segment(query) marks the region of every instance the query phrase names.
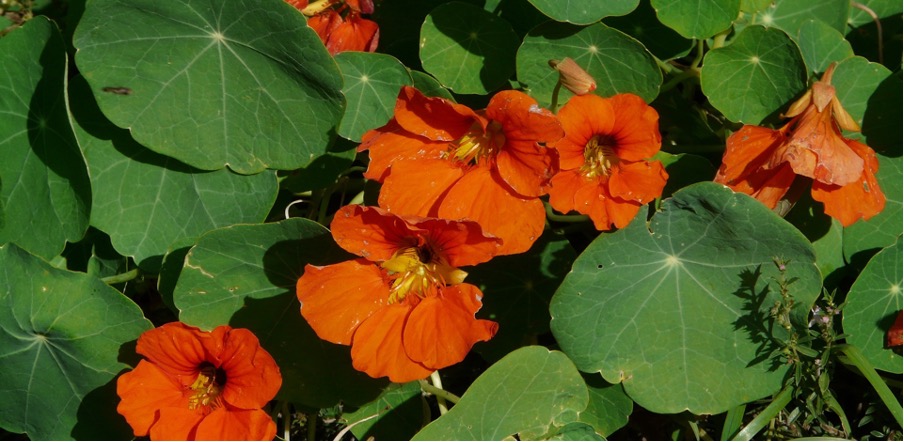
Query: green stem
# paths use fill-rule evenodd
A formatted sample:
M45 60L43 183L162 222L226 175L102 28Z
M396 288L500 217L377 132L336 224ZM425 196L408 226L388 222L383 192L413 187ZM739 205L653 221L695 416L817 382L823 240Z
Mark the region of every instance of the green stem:
M742 404L727 411L721 434L720 440L729 440L737 431L741 426L746 409L746 404Z
M732 28L730 28L714 36L713 40L712 49L716 49L724 46L724 44Z
M855 366L867 380L876 391L883 402L892 414L900 426L904 427L904 411L894 394L882 379L870 363L857 347L849 344L843 344L836 347L841 350L842 355L839 355L839 360L844 363Z
M554 213L552 208L549 204L544 204L546 212L547 218L550 221L570 223L574 223L583 222L589 220L589 217L585 215L562 215Z
M673 74L681 71L680 69L668 63L661 60L657 57L653 56L654 60L657 64L659 68L667 74Z
M103 282L109 285L113 285L130 281L136 279L140 274L138 267L124 273L103 278L102 279Z
M793 386L789 385L782 389L769 405L735 436L732 440L739 441L747 441L752 440L754 436L767 426L772 419L776 417L792 399Z
M689 69L685 71L682 71L671 79L666 83L662 85L660 89L660 93L662 93L672 89L676 86L689 78L693 78L698 76L699 72L695 69Z
M432 385L425 380L421 380L420 385L423 391L443 399L454 404L460 402L460 397L452 393Z
M697 40L697 53L695 57L690 66L689 70L695 71L699 70L700 64L704 57L705 48L704 47L704 42L701 38L701 40Z
M552 92L550 107L550 111L555 114L557 109L558 103L558 99L562 84L561 85L561 81L558 81Z

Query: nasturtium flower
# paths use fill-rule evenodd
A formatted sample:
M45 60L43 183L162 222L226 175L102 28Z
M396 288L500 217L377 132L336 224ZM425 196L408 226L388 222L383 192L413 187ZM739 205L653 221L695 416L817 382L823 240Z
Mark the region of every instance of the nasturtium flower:
M560 171L553 177L549 197L550 206L564 214L573 210L589 216L598 230L626 227L643 206L661 195L668 176L660 162L649 160L660 150L661 138L658 126L658 113L641 98L632 94L620 94L609 98L592 95L573 96L560 110L557 115L565 131L565 137L555 145L559 153Z
M306 0L285 0L290 4L300 10L308 19L308 24L318 35L332 56L345 51L359 51L374 52L379 42L379 27L377 23L362 17L362 14L372 14L374 10L373 0L320 0L310 3Z
M485 262L494 256L501 241L483 233L476 222L414 217L401 217L375 207L352 205L339 209L331 224L332 234L339 246L361 258L325 266L307 265L296 287L302 315L320 338L337 344L350 345L353 367L373 377L388 377L391 381L400 383L425 378L434 371L460 362L476 342L492 339L498 327L495 322L476 319L474 314L480 309L482 293L477 287L462 282L466 273L458 268Z
M120 376L117 382L117 393L122 400L116 410L126 418L136 436L150 435L151 440L272 440L276 430L275 424L269 415L261 409L277 394L282 382L280 371L274 360L249 330L220 326L208 333L175 321L145 332L138 338L136 351L145 357L133 370Z
M524 93L512 90L500 92L493 96L485 110L477 112L465 106L441 98L427 97L414 88L406 86L399 93L393 118L386 125L365 134L359 151L369 150L370 162L365 177L383 182L378 201L381 207L397 214L456 219L468 219L478 222L484 230L504 241L498 254L511 254L525 252L541 234L545 225L545 211L539 196L546 194L550 179L557 168L557 158L551 146L563 136L562 129L554 115Z
M805 95L793 104L786 115L791 120L778 130L747 124L728 138L721 166L715 180L739 192L748 194L774 209L783 198L796 198L788 192L794 182L801 177L813 180L811 194L814 200L822 202L827 214L848 226L861 219L868 219L882 211L886 201L875 177L878 167L878 161L873 150L865 144L844 137L840 129L859 132L859 126L842 106L831 83L834 63Z

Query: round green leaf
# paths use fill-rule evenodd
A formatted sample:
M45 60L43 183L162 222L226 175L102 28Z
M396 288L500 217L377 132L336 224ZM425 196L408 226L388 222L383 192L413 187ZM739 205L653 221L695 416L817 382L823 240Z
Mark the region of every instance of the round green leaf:
M269 351L279 365L284 381L279 397L296 403L318 408L334 405L340 401L349 404L360 404L375 399L385 382L375 380L352 368L349 347L331 344L319 339L300 314L300 305L295 294L295 285L306 264L324 265L345 259L348 255L336 246L327 229L307 219L293 218L277 223L258 225L236 225L212 231L200 237L185 257L183 268L174 289L174 301L180 312L180 320L207 329L223 324L250 329L258 336L263 347Z
M429 97L440 97L454 102L455 101L449 90L442 86L435 78L428 74L420 71L410 70L409 73L413 81L413 86L425 95Z
M597 22L604 17L626 15L635 9L639 5L639 0L621 0L599 1L573 0L530 0L531 4L547 16L559 22L567 22L579 25L587 25Z
M633 409L633 401L626 394L621 385L608 383L600 376L596 374L583 374L589 393L589 402L587 408L579 413L579 421L591 425L599 435L607 437L627 424Z
M806 68L797 46L783 31L757 26L748 26L727 46L712 50L705 56L701 76L701 87L710 102L730 120L747 124L757 124L769 115L782 109L806 88Z
M412 85L412 79L406 67L393 57L385 54L349 51L337 54L335 58L344 79L343 93L348 101L344 116L338 128L339 135L353 141L360 142L363 134L368 130L382 126L392 117L400 88L404 85Z
M87 170L72 129L67 110L66 89L67 56L62 38L54 24L40 15L0 40L0 151L3 157L0 161L0 203L4 220L0 225L0 243L13 242L32 253L49 260L62 252L67 241L74 242L82 238L88 226L91 191Z
M597 87L594 93L606 97L621 93L635 93L650 102L657 96L662 80L662 74L654 59L641 43L620 31L606 26L600 23L585 27L553 22L548 22L532 30L525 38L517 54L517 78L541 105L548 107L559 77L558 73L548 65L550 59L560 60L568 56L596 79ZM558 102L561 106L573 94L561 87Z
M865 221L861 220L843 229L843 251L845 259L857 267L862 267L877 250L892 244L902 232L902 219L904 219L904 209L901 204L904 199L904 164L901 157L891 158L878 155L879 171L877 175L877 180L879 185L886 197L886 205L882 212L870 219Z
M872 257L850 289L843 310L843 319L842 323L847 342L859 348L875 368L898 374L902 373L902 355L891 348L886 348L886 333L891 327L898 313L902 308L902 267L902 239L900 235L895 242Z
M226 169L215 171L202 171L151 151L134 141L126 130L118 128L109 122L99 110L84 80L77 78L72 81L71 92L73 99L77 133L89 168L94 195L91 220L93 225L110 235L114 247L123 255L134 257L138 265L150 271L158 271L163 255L173 243L189 244L206 231L237 223L262 221L269 212L277 191L275 172L271 171L249 176L236 174Z
M133 302L95 277L53 268L44 261L11 244L0 246L0 362L3 374L0 378L0 388L6 405L0 408L0 426L10 431L27 433L32 440L59 440L78 439L111 440L128 438L132 436L123 419L117 415L114 377L127 366L119 358L130 353L129 343L152 326Z
M323 154L332 140L331 132L342 116L341 75L317 36L305 23L303 15L282 0L238 0L223 2L200 0L161 1L153 0L101 0L88 3L75 34L76 60L81 74L86 78L104 114L117 126L130 129L136 141L154 151L201 169L214 170L228 166L239 173L252 174L268 169L297 169Z
M342 417L358 440L367 440L371 438L378 440L408 440L422 427L423 422L430 417L425 415L425 404L419 382L410 382L403 384L390 384L380 395L376 400L362 406L350 413L343 413Z
M862 57L852 57L838 64L832 78L832 84L836 90L836 95L845 109L859 124L863 124L863 120L868 108L868 103L882 83L892 75L891 71L880 64L871 62ZM880 105L875 111L889 110ZM897 102L898 111L900 111L900 98Z
M850 0L821 0L817 2L796 0L775 0L770 7L755 16L755 23L780 29L791 35L797 35L802 25L812 19L821 21L840 32L845 32L850 9Z
M604 24L620 30L640 41L650 53L662 60L669 60L682 57L688 54L693 46L693 42L683 37L672 29L664 25L657 19L655 11L649 3L643 1L634 11L624 17L612 17L604 20Z
M824 279L824 287L828 289L836 287L838 280L846 270L842 250L842 242L843 228L840 222L825 215L822 203L815 202L808 191L804 193L787 214L784 219L799 229L812 243L816 254L816 263Z
M503 86L514 72L514 61L513 57L518 45L518 38L509 23L503 19L474 5L457 1L453 1L439 6L430 12L422 25L420 35L420 59L424 69L435 77L445 86L460 94L486 94Z
M740 2L736 0L651 0L651 4L656 11L660 21L667 26L673 29L686 38L693 38L698 39L707 38L727 29L731 26L733 20L738 16L740 9Z
M841 33L822 21L816 20L808 20L801 25L798 34L797 41L806 64L811 72L816 73L824 72L831 63L840 61L855 56L850 44Z
M775 260L786 261L785 279L795 279L790 288L795 298L794 322L805 327L810 307L822 287L812 247L801 233L754 199L709 181L689 186L665 200L647 228L642 211L629 226L612 234L602 234L580 255L551 302L551 330L564 351L583 372L600 372L608 382L622 383L627 394L641 406L656 413L676 413L687 409L696 414L715 414L780 390L788 366L770 354L776 348L769 333L769 308L780 298L777 282L781 275Z
M588 401L587 389L575 366L563 353L532 345L516 350L490 367L474 381L456 405L447 413L432 422L414 436L413 440L499 440L521 433L521 440L535 438L546 433L551 425L562 425L575 421L578 413L586 408Z
M860 0L857 2L866 7L880 19L892 16L896 14L901 14L904 9L904 4L900 2L884 0ZM850 11L850 16L848 20L848 25L855 28L865 25L872 25L874 22L872 17L868 11L854 7Z
M604 441L607 440L597 433L593 427L587 424L579 422L572 422L567 424L550 437L544 439L546 440L555 441Z
M741 0L740 7L741 11L747 13L756 13L766 9L772 4L773 0Z

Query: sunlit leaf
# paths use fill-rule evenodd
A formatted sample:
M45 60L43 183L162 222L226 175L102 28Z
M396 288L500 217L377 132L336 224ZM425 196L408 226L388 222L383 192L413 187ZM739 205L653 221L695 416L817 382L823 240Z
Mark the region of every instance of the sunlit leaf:
M714 35L729 28L732 22L738 15L741 3L737 0L651 0L651 4L656 11L660 21L686 38L706 38Z
M292 169L303 167L325 152L332 139L331 133L342 115L341 76L316 34L306 25L303 15L282 0L236 0L218 3L200 0L159 1L155 0L100 0L89 3L75 33L76 61L105 115L117 126L130 129L134 138L149 149L201 169L212 170L228 166L237 172L249 174L268 169Z
M847 342L858 347L876 369L901 374L902 370L902 355L893 348L886 348L886 334L902 307L902 288L904 284L902 280L902 270L904 262L902 258L902 239L899 235L897 240L891 245L883 249L870 260L850 289L843 310L843 327Z
M756 15L754 23L780 29L791 35L797 35L802 25L809 20L814 19L823 22L839 32L845 32L850 8L850 0L822 0L816 2L797 0L775 0L770 7Z
M620 0L598 1L570 0L529 0L535 7L553 20L580 25L587 25L598 21L604 17L613 16L620 16L630 13L638 6L639 0Z
M339 135L350 140L360 142L362 136L366 131L382 126L392 117L398 93L402 86L412 84L412 79L405 66L392 56L383 54L349 51L337 54L335 58L344 79L343 93L347 101L347 106L338 130Z
M597 433L603 436L608 436L627 424L633 409L633 401L625 393L621 385L607 383L599 374L584 374L583 376L587 384L590 399L587 408L579 413L579 421L591 425Z
M882 82L889 78L893 73L880 64L871 62L862 57L852 57L838 64L832 79L832 83L836 90L836 94L845 109L857 122L862 124L864 116L868 108L867 104ZM877 112L880 109L872 109Z
M472 383L459 402L447 413L432 422L414 436L413 440L499 440L520 433L526 433L537 437L546 433L550 425L563 425L576 420L578 412L587 408L588 394L582 378L573 364L563 353L536 346L516 350L490 367ZM523 440L532 438L522 434Z
M144 331L152 327L136 304L95 277L53 268L44 261L11 244L0 245L0 363L3 374L0 378L0 387L5 405L0 408L0 426L10 431L27 433L32 440L61 440L76 439L111 440L131 438L131 432L123 419L117 415L114 379L118 373L129 367L120 359L135 351L128 346Z
M642 211L629 226L612 234L602 234L576 259L573 268L551 301L551 329L562 349L583 372L600 372L609 383L622 383L627 394L643 408L659 413L673 413L688 410L696 414L714 414L779 391L788 365L770 355L776 348L769 334L769 309L779 298L780 269L775 260L783 260L786 278L796 278L791 286L795 301L793 318L796 325L806 324L809 308L822 288L811 245L799 231L749 196L735 193L721 185L709 182L695 184L675 193L653 217L648 228ZM775 331L774 338L790 338Z
M797 37L797 41L806 64L812 73L820 73L825 71L832 62L838 62L854 56L853 50L842 34L824 22L816 20L808 20L801 25Z
M69 120L66 97L67 57L61 36L55 25L45 18L37 17L0 40L0 157L0 181L0 202L4 220L0 225L0 243L13 242L34 254L50 259L62 252L67 241L74 242L82 238L88 226L91 192L88 174Z

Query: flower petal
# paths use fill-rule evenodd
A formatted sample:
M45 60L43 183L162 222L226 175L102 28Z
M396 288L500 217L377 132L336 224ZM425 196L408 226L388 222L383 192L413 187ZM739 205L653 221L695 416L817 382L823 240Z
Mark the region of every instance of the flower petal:
M435 142L423 137L416 136L406 131L393 119L383 127L369 131L362 136L362 143L358 148L359 153L365 150L369 150L369 161L368 168L364 175L366 178L382 182L389 173L389 169L396 161L427 159L440 159L442 153L448 149L448 141Z
M566 214L576 209L576 205L575 196L579 188L587 185L586 181L579 169L570 169L568 170L563 170L554 176L551 182L552 185L549 192L549 203L553 208L561 213Z
M350 345L353 341L353 335L360 324L384 306L389 296L389 287L379 267L363 259L358 259L322 267L307 265L304 273L297 283L296 293L301 305L301 314L320 338L337 344Z
M165 407L160 410L158 421L150 428L150 440L194 440L195 436L195 429L200 422L205 416L205 412L202 407L195 410L191 410L186 407Z
M496 155L496 166L500 176L512 189L516 193L525 197L537 197L546 193L549 181L557 170L557 156L554 149L540 146L534 142L526 141L507 141L503 150Z
M645 204L661 196L669 176L659 161L639 161L637 162L622 162L612 169L612 174L609 178L608 185L609 191L612 196L626 200L630 200Z
M554 146L559 152L560 169L567 170L579 168L585 164L584 149L593 136L600 134L612 134L616 119L613 104L608 100L596 95L590 94L581 96L574 96L559 110L557 115L565 133L565 137Z
M497 252L502 243L500 239L489 235L483 231L481 226L476 222L468 220L455 221L437 218L410 219L413 226L426 230L425 236L433 245L437 252L441 254L452 267L470 266L489 261Z
M410 359L405 352L402 343L402 336L405 323L412 307L406 302L391 304L377 311L359 326L353 338L351 352L353 365L357 370L362 371L375 378L387 376L392 382L403 383L425 378L434 371Z
M331 223L332 234L338 245L349 252L365 258L374 262L380 262L390 259L401 248L418 246L417 236L422 233L398 216L382 209L358 205L347 205L338 210Z
M261 408L274 398L282 383L281 373L275 361L269 353L261 347L258 338L249 330L222 325L217 327L201 339L211 355L210 361L218 368L224 370L226 375L226 383L221 393L222 400L234 407L244 409Z
M730 136L726 143L726 150L722 159L722 163L714 181L731 186L736 182L747 179L748 176L764 168L770 169L779 166L782 161L773 159L777 150L787 139L784 130L774 130L758 126L746 125Z
M464 174L464 170L450 161L442 160L421 160L417 161L399 161L394 164L380 191L379 200L380 207L397 214L427 217L437 217L438 201L443 198L445 194Z
M379 28L376 22L362 18L356 13L352 13L347 16L345 20L340 19L340 23L331 29L326 40L326 46L330 54L334 55L346 51L363 51L372 52L375 50L379 40Z
M545 210L541 201L537 198L523 198L510 193L507 185L494 177L490 169L483 167L474 167L467 172L449 191L441 202L436 215L441 218L454 219L468 219L478 222L484 231L501 239L503 243L497 251L499 255L521 253L528 250L542 233L545 226Z
M609 99L614 109L615 120L612 135L616 141L615 149L616 154L620 159L630 161L638 161L650 158L660 150L661 144L661 135L659 129L659 114L641 98L633 94L618 94Z
M628 225L640 209L640 202L613 197L609 192L609 181L607 177L586 178L577 170L561 171L553 179L553 186L550 192L550 204L557 210L563 213L573 210L589 216L597 230L610 230L614 227L621 228Z
M132 428L135 436L146 436L150 428L158 419L158 412L161 408L170 407L179 407L188 408L188 399L183 396L183 386L155 365L142 359L132 371L122 374L117 380L117 394L121 400L117 407L117 412L123 416Z
M463 360L474 344L479 341L486 341L494 337L499 325L494 322L475 318L475 314L481 307L480 299L482 294L478 288L469 284L460 284L443 288L437 296L427 297L415 306L408 318L404 328L403 341L406 353L412 359L430 368L439 369L455 364Z
M276 432L276 425L272 418L265 412L259 409L249 410L230 410L223 408L219 408L206 416L197 426L195 434L195 440L273 440Z
M883 210L887 199L881 190L875 177L879 165L874 151L866 145L853 140L846 140L851 149L863 160L865 166L859 180L843 186L828 185L814 180L812 190L812 196L814 200L823 202L825 207L825 213L838 220L846 227L861 219L867 220Z
M797 176L791 167L789 163L782 163L778 167L771 169L761 169L727 185L736 192L744 193L750 195L758 200L771 209L775 208L778 202L783 198L790 188Z
M199 338L200 329L177 322L171 322L143 333L138 340L136 350L159 368L176 378L179 383L184 386L189 386L196 380L200 364L206 361L207 353Z
M403 86L399 93L395 108L394 115L398 124L411 134L436 141L453 141L460 138L475 124L486 126L485 120L468 107L437 97L427 97L414 87L408 86Z

